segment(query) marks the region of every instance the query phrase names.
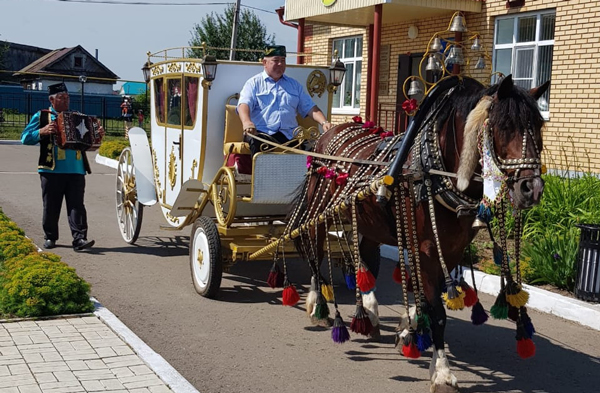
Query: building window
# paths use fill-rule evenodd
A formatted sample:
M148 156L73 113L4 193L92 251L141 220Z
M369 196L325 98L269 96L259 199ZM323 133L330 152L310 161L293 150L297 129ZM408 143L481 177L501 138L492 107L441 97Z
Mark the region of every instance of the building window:
M511 74L516 84L526 89L530 89L540 85L550 79L552 67L555 23L555 14L553 10L534 13L526 13L504 17L498 17L495 22L494 63L494 71L507 75ZM549 111L550 89L537 101L544 118L549 119Z
M74 59L74 67L77 68L82 68L83 66L83 57L77 56L75 56Z
M332 111L335 114L358 114L360 110L360 97L362 61L362 55L363 39L361 35L356 37L349 37L333 40L333 54L337 49L337 53L340 59L344 64L347 70L342 83L333 98Z

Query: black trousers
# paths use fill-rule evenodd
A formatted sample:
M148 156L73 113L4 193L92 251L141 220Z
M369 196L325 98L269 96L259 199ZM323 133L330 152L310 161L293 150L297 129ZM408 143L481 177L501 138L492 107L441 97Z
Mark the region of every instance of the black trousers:
M258 130L256 135L264 139L270 140L276 143L281 144L286 144L289 140L284 134L280 132L271 135L262 132ZM261 146L263 143L253 138L248 138L251 152L252 156L253 155L261 151ZM304 144L299 146L293 144L289 147L293 147L305 150Z
M88 228L87 219L87 215L84 203L85 181L85 176L78 174L70 174L40 173L43 204L43 229L45 233L45 239L58 240L59 236L59 221L63 198L66 200L66 204L68 216L68 221L71 231L73 239L73 243L80 239L87 239L87 232Z

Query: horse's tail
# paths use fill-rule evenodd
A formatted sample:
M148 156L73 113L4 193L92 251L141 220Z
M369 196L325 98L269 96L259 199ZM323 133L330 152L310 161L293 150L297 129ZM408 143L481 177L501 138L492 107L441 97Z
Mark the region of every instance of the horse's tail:
M469 114L467 118L464 130L464 141L461 154L459 167L457 172L458 178L457 183L457 187L460 191L464 191L468 186L471 178L477 165L479 159L478 142L478 131L488 116L489 109L492 103L492 96L483 96L473 110Z

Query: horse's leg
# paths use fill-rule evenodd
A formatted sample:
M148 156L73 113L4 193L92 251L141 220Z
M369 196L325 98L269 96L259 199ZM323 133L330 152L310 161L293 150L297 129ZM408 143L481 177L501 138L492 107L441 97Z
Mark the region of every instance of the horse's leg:
M450 369L448 360L445 353L445 347L444 334L446 323L446 313L442 299L439 292L435 290L436 294L432 297L427 296L431 306L429 314L431 318L432 339L434 346L433 355L430 367L430 376L431 384L430 389L431 393L458 393L458 381Z
M380 244L364 237L363 237L360 243L359 248L361 258L376 279L378 276L380 265ZM373 329L369 336L373 339L378 340L380 337L380 333L378 303L375 294L375 288L367 294L362 294L363 306L367 312L373 326Z

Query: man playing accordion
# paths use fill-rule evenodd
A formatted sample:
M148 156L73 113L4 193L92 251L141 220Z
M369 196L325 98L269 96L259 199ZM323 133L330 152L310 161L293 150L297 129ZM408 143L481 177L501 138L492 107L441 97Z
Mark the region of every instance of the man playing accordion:
M43 228L45 236L44 248L49 249L54 248L59 237L59 230L58 225L63 197L66 201L68 220L73 239L72 245L75 251L79 251L93 246L95 242L87 239L88 228L86 211L84 203L85 183L85 173L92 173L84 150L63 149L56 145L55 141L58 128L56 121L59 113L69 111L69 95L65 83L60 83L48 86L50 106L49 111L38 111L33 117L22 133L21 142L27 145L40 144L40 152L38 166L41 182L43 205ZM104 129L99 125L98 130L100 135L104 135Z

